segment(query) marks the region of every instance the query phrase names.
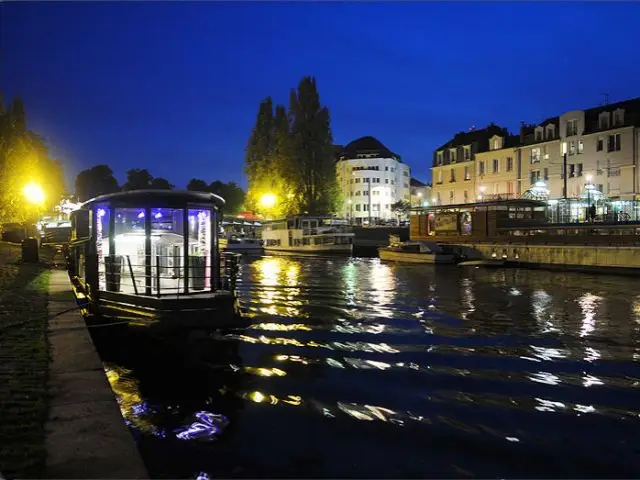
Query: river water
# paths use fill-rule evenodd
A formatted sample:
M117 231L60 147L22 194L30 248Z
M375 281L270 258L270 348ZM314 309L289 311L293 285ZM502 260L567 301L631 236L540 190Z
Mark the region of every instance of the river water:
M124 416L136 439L153 478L271 477L394 478L438 477L639 478L640 470L640 285L634 278L531 270L388 264L377 259L264 257L244 262L238 286L242 304L255 323L250 329L219 336L205 368L195 370L168 354L158 354L132 333L104 333L94 335ZM195 435L193 423L202 424Z

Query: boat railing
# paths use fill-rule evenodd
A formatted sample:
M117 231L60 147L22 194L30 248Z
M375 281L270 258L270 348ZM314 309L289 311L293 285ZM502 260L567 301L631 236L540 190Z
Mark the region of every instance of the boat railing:
M352 234L351 228L347 227L321 227L317 228L309 228L303 229L303 235L308 236L323 235L346 234Z
M204 256L189 255L188 259L189 269L185 273L185 267L181 263L182 258L170 255L157 255L152 258L151 265L147 265L143 262L139 263L136 258L129 255L107 255L99 264L98 274L99 289L104 291L157 297L170 296L195 295L205 293L209 293L213 290L234 290L239 266L240 254L227 252L220 255L219 273L215 287L213 289L209 258Z

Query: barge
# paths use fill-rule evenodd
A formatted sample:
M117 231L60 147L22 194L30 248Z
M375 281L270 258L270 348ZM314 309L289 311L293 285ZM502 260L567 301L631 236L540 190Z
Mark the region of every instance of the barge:
M293 216L285 219L270 221L263 224L262 236L265 252L316 254L351 254L353 249L353 240L354 234L346 221L329 216Z
M69 246L69 272L78 301L86 312L108 318L128 319L130 323L169 329L192 329L213 330L247 326L241 314L234 288L239 255L219 253L219 226L224 199L212 193L157 190L140 190L103 195L87 201L71 214L72 231Z

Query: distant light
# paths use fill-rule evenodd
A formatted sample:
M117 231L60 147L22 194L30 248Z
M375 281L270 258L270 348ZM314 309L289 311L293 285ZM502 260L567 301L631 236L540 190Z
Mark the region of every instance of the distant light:
M145 213L146 212L142 211L138 214L138 218L140 218L140 219L145 217Z
M260 199L260 204L265 208L269 208L273 207L276 203L276 196L270 193L266 194L262 195Z
M155 214L154 217L156 219L162 218L162 213L159 212ZM143 215L144 217L144 214Z
M106 213L107 212L103 209L101 208L97 210L97 214L98 218L99 218L103 217Z

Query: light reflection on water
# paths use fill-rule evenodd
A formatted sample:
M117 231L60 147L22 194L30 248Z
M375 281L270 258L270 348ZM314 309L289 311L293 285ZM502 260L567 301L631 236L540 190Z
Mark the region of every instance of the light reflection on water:
M256 323L244 331L227 333L217 341L220 348L233 345L239 358L212 361L209 374L187 381L190 374L175 364L172 376L125 371L115 358L110 371L121 372L113 384L125 418L144 446L148 436L157 439L146 459L155 475L174 477L218 476L249 477L459 477L463 475L486 477L583 477L640 476L640 464L635 446L640 416L640 295L626 278L516 270L493 270L388 264L375 259L265 257L243 264L238 287L242 305ZM231 422L212 445L169 462L176 449L161 433L201 411L224 415ZM183 391L170 387L180 377Z

